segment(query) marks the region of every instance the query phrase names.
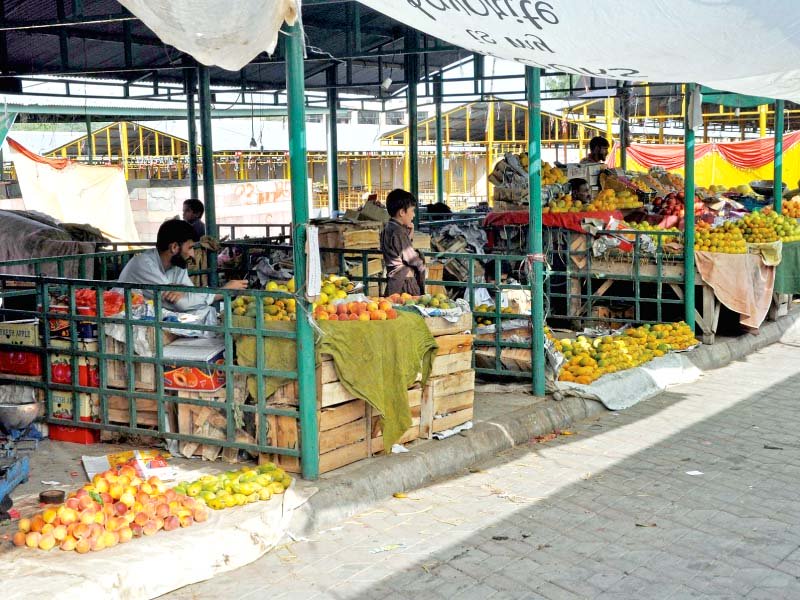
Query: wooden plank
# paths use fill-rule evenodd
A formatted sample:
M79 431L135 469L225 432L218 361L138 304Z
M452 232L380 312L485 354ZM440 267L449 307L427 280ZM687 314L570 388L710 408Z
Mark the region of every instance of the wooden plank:
M451 414L439 419L434 419L432 426L432 433L434 433L455 427L473 419L473 408L469 408Z
M403 445L413 441L419 439L419 428L418 424L416 426L412 425L396 443ZM370 440L370 455L372 456L382 454L384 453L383 435L379 435L378 437L375 437Z
M136 425L139 426L158 427L158 416L157 412L141 411L137 411ZM128 425L130 422L130 412L126 409L120 409L108 408L108 419L110 423L118 423Z
M332 383L333 382L338 381L338 373L336 372L334 363L332 358L328 358L319 365L317 369L317 375L318 381L322 384Z
M474 403L474 390L468 390L466 391L444 396L435 397L433 401L435 415L445 415L457 412L468 408L472 408Z
M333 406L352 400L356 399L344 386L341 382L337 381L335 382L327 383L321 385L321 394L318 403L322 408Z
M368 434L368 425L365 417L356 421L351 422L331 430L320 432L319 447L321 455L339 448L367 438Z
M461 353L471 350L473 342L473 334L453 334L438 336L435 340L438 346L435 356L440 356Z
M442 317L424 317L425 322L433 336L439 336L451 334L457 334L471 331L472 327L472 313L465 313L460 316L456 322L451 322Z
M382 426L381 415L373 409L370 409L369 415L370 423L370 434L372 438L382 437ZM421 405L411 409L411 425L410 429L418 428L420 423L422 406Z
M334 407L330 407L320 411L318 420L319 426L319 430L323 432L328 430L333 429L345 424L365 417L367 413L367 406L365 401L361 400L356 400Z
M356 443L345 446L321 455L319 463L320 473L325 473L336 469L340 467L363 459L369 457L369 441L365 439Z
M429 379L426 385L424 394L426 394L431 398L450 395L474 389L475 372L471 370L451 374Z
M430 378L434 378L453 373L468 371L472 368L472 353L470 349L465 352L434 357Z
M408 402L410 407L420 406L422 402L423 391L421 387L416 387L408 390Z

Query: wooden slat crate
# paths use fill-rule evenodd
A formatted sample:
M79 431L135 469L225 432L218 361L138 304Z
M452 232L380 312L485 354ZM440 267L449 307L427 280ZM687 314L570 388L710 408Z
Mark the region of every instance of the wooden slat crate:
M142 391L154 391L157 386L155 364L136 362L134 366L134 389ZM108 387L123 389L127 389L128 376L127 363L121 360L106 360L106 378ZM126 354L126 343L118 341L110 336L106 336L105 347L106 353L119 354ZM155 329L148 328L147 334L150 347L155 351ZM176 339L175 335L162 331L162 344L167 345Z
M133 398L136 408L136 425L141 427L154 428L158 428L158 418L157 401L155 400L140 398ZM107 401L109 422L119 424L128 425L130 422L130 405L127 398L120 396L108 396ZM173 402L165 402L165 409L168 421L175 424L175 411Z
M472 313L465 313L459 316L456 322L449 321L443 317L424 317L425 322L431 334L435 337L452 334L459 334L472 330Z
M473 338L472 334L452 334L435 337L438 348L434 359L430 377L437 377L451 373L466 371L472 368L472 352Z
M420 428L420 438L430 438L432 434L464 423L472 419L473 415L475 371L469 370L431 378L430 377L423 391Z
M408 389L408 396L409 406L411 411L412 423L411 427L407 430L397 443L404 444L415 440L419 438L422 403L422 394L423 390L419 387ZM381 416L371 407L367 405L368 416L370 423L370 455L376 455L384 452L384 448L381 421Z
M351 400L334 406L329 406L318 410L317 415L318 424L319 466L320 473L324 473L368 457L369 453L369 423L366 404L363 400ZM292 417L269 415L268 420L270 429L268 438L271 445L283 448L299 449L301 432L298 420ZM271 461L290 473L298 473L302 470L299 458L276 454L260 454L259 463Z

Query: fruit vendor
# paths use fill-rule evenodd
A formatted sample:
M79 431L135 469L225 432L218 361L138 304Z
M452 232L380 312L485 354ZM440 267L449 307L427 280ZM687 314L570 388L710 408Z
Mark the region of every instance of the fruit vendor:
M609 152L609 143L607 139L599 136L595 136L590 140L589 147L589 154L581 160L581 164L592 163L605 163Z
M582 178L574 178L569 181L571 193L572 202L580 202L587 205L592 201L590 187L587 181Z
M175 219L164 222L160 227L157 235L156 248L138 254L132 258L124 268L118 280L122 282L146 285L177 285L191 287L193 284L187 272L187 261L194 256L195 230L188 222ZM170 291L162 294L163 308L175 312L194 314L202 324L216 324L217 310L211 305L222 297L214 294ZM230 289L247 289L247 280L231 280L224 287ZM153 292L143 287L142 292L147 299L152 299Z
M412 241L413 231L413 223L416 205L416 200L412 194L402 189L395 189L387 195L386 204L387 210L391 218L385 225L380 238L382 251L388 279L384 296L404 292L417 297L424 293L426 268L422 257L413 247Z

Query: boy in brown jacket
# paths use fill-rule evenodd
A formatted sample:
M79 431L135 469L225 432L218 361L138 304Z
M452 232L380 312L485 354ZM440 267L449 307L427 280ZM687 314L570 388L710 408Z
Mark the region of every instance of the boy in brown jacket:
M423 259L413 247L412 240L415 209L417 202L412 194L402 189L395 189L388 194L386 200L387 210L391 218L386 224L381 234L381 248L388 278L384 296L404 292L417 297L424 293L426 268Z

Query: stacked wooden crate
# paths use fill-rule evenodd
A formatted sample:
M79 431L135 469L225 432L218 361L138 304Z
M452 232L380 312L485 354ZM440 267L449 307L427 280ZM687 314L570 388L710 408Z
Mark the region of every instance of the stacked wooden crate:
M319 464L320 474L369 457L370 422L367 418L367 405L364 400L354 398L340 382L331 357L325 354L316 369ZM298 418L269 414L268 444L281 448L300 449L301 432ZM268 400L268 406L275 408L299 408L299 398L297 382L293 381L279 388ZM299 458L278 454L260 454L260 462L272 461L288 472L298 473L301 469Z
M320 248L330 248L360 250L374 250L380 248L380 233L383 223L375 221L360 221L356 222L341 222L320 224L318 234ZM323 268L330 273L339 270L339 255L334 253L322 252ZM360 254L345 255L345 259L360 259Z
M155 363L134 362L134 390L153 392L157 388L156 370ZM128 373L127 362L123 360L109 359L105 364L107 385L112 388L127 389L128 385ZM126 355L126 344L107 335L105 339L105 353ZM155 328L147 326L146 331L148 346L155 353ZM166 346L176 339L175 335L162 330L162 345Z
M473 419L475 373L472 367L472 349L473 337L471 333L472 317L471 313L465 313L457 322L452 323L441 317L425 318L426 322L438 345L438 349L434 360L431 374L422 392L420 416L419 438L431 438L433 434L465 423Z

